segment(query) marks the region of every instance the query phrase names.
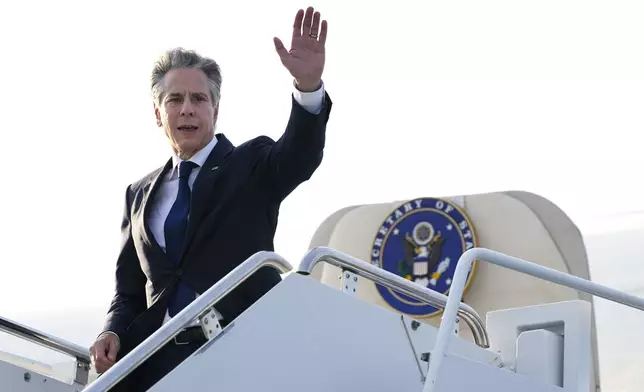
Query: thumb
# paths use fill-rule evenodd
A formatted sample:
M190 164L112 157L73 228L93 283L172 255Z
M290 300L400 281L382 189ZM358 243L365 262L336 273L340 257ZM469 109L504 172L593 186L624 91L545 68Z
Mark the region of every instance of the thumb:
M283 59L288 56L289 56L289 54L284 45L280 39L276 37L273 38L274 42L276 51L282 60Z

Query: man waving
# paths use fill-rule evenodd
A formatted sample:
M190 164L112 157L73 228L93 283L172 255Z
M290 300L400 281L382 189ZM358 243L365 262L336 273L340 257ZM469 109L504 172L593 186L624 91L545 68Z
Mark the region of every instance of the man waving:
M218 64L211 59L181 48L168 51L154 65L151 76L151 88L157 125L164 131L174 153L165 164L127 187L121 228L122 240L116 267L115 293L107 315L104 329L90 350L97 373L105 371L239 264L257 251L272 250L280 204L297 186L311 177L322 161L326 127L332 104L323 84L327 22L320 20L320 13L310 7L296 13L290 51L278 37L274 39L275 49L282 63L294 79L291 114L284 133L276 142L263 135L235 147L223 134L215 134L215 125L218 117L222 78ZM190 325L131 374L119 387L129 390L147 390L207 341L197 320ZM281 280L279 274L271 268L263 268L218 303L215 310L223 327L233 320Z

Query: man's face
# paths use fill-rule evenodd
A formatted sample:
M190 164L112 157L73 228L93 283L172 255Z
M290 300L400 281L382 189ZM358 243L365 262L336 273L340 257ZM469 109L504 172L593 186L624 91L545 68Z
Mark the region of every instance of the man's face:
M183 159L188 159L196 152L208 144L214 135L214 126L218 112L218 105L213 105L207 77L201 70L192 68L171 69L163 79L163 93L160 104L155 103L155 113L158 126L163 127L165 132L168 137L175 152Z

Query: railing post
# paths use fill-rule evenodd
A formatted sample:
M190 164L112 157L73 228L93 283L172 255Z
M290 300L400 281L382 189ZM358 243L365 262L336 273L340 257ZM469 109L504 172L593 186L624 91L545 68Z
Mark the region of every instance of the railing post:
M484 248L472 248L463 253L458 262L453 278L448 299L438 332L436 343L432 352L423 392L433 392L437 378L440 373L440 368L451 339L456 321L457 312L462 296L471 264L476 260L493 264L581 291L632 307L644 311L644 298L631 295L594 282L534 263Z

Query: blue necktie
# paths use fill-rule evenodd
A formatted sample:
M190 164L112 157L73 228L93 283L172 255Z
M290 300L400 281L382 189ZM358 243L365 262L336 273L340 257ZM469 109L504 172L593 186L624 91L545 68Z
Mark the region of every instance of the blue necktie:
M166 219L164 228L166 244L166 252L170 259L178 266L184 241L190 206L191 192L188 181L191 171L198 165L190 161L182 161L179 165L179 185L176 199ZM179 282L173 297L171 298L168 311L171 318L178 313L195 299L195 293L183 283Z

